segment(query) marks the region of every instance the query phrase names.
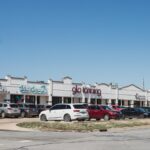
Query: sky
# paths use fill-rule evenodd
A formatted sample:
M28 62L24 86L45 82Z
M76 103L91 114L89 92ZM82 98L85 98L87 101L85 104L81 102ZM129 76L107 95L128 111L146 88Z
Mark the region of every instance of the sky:
M150 89L150 8L150 0L62 0L0 0L0 78L3 78L7 75L19 77L27 76L30 81L42 80L46 81L49 79L60 80L65 76L71 76L74 82L83 82L92 84L96 83L116 83L120 86L125 86L129 84L135 84L138 86L142 86L144 81L146 88Z

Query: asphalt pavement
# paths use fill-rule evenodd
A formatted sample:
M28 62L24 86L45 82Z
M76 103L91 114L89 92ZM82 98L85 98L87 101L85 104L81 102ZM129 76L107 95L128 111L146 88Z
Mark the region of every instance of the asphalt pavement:
M148 128L137 128L135 129L130 129L117 131L99 132L89 132L85 133L73 132L52 132L32 131L0 131L0 150L149 150L150 148L150 129Z

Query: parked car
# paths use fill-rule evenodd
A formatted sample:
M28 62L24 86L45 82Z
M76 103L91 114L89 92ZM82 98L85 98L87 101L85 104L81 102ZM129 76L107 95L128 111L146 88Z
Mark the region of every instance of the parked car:
M2 115L2 113L3 112L2 109L0 109L0 117ZM1 108L1 106L0 107ZM1 104L0 104L1 105Z
M92 119L93 118L97 120L104 119L104 120L115 119L119 118L119 113L117 113L117 112L112 110L112 109L107 106L101 105L91 105L89 106L88 107L89 119Z
M20 103L22 104L18 104L18 105L20 109L21 110L20 115L22 118L25 117L29 117L38 116L38 111L35 105L30 103Z
M19 117L20 115L20 109L19 109L17 104L13 103L0 103L1 116L2 118L9 117Z
M121 110L123 118L125 119L126 118L132 119L133 118L144 118L148 117L148 114L144 109L140 108L132 108L128 107L130 108L126 108L122 110Z
M150 107L142 107L142 110L143 108L145 112L148 113L148 117L150 117Z
M35 107L37 107L38 113L39 114L43 111L51 108L53 106L46 104L39 104Z
M72 120L85 120L89 118L89 116L87 110L82 104L57 104L53 106L48 110L42 111L39 115L39 117L41 121L54 120L63 120L67 122L71 121Z
M112 108L117 111L121 111L123 108L117 105L112 105Z

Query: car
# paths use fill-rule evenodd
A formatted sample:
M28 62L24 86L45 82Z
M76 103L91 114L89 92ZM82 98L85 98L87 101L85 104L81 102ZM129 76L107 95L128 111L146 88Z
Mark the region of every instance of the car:
M2 114L3 110L1 109L0 110L0 116L2 116ZM0 108L1 108L1 104L0 103Z
M112 108L117 111L121 111L123 108L117 105L111 105Z
M37 105L36 106L38 111L38 115L39 114L43 111L51 108L53 106L46 104L39 104Z
M17 104L13 103L9 103L5 102L4 103L0 103L1 116L2 118L9 117L19 117L20 115L20 109L19 109Z
M86 108L81 104L80 104L74 103L76 104L56 104L53 106L48 110L42 111L39 115L39 117L41 121L56 120L63 120L67 122L74 120L84 120L89 119L89 116Z
M143 108L145 112L148 113L148 117L150 117L150 107L142 107L142 110Z
M93 118L97 120L104 119L106 121L110 119L115 119L119 118L119 113L113 110L109 107L104 105L90 105L88 106L89 120Z
M38 111L35 105L31 103L21 103L19 104L18 105L18 106L21 112L20 111L20 115L23 119L25 117L29 117L38 116Z
M133 108L129 107L127 108L126 108L122 110L121 109L123 119L128 118L130 119L135 118L144 118L148 117L148 113L142 108Z
M121 111L116 110L111 107L107 105L101 105L102 108L108 111L112 112L117 113L117 118L112 117L111 119L121 119L122 118L122 114Z
M38 114L41 114L39 113L45 110L44 104L38 104L37 106L36 104L37 111L38 109Z

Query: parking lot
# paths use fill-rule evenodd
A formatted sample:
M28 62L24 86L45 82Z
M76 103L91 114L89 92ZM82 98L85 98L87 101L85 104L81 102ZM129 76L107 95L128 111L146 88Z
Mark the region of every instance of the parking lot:
M42 122L37 118L7 118L3 119L0 119L0 149L3 150L35 150L33 149L40 150L42 149L47 150L61 150L62 148L68 150L74 150L82 147L83 150L90 150L92 149L97 150L101 149L105 150L110 149L114 149L119 150L121 146L121 150L127 150L125 149L132 150L149 150L150 129L150 125L134 127L130 128L114 128L107 131L109 132L101 132L97 131L91 132L76 132L72 131L66 132L61 131L57 132L51 131L40 131L36 129L33 129L21 128L15 125L18 123L25 122ZM114 119L107 121L97 121L93 119L93 120L89 121L85 121L83 122L88 122L92 124L97 123L97 124L108 123L117 123L122 122L126 123L131 121L131 119L121 120L114 120ZM149 123L150 123L150 119L132 119L133 121L137 121L141 122L145 121ZM78 123L78 121L66 122L62 121L58 122L57 120L57 123L61 123L70 124ZM56 121L48 121L48 123L54 122Z
M137 128L133 130L131 129L118 131L100 132L88 132L84 133L74 132L55 132L49 131L51 132L31 131L27 132L23 131L19 132L13 131L0 131L0 149L3 150L42 150L40 149L47 150L63 150L61 149L70 150L77 150L75 149L90 150L92 149L97 150L106 150L111 149L120 150L149 150L150 144L150 130L148 127L147 129L143 128ZM7 120L5 120L5 122L10 122Z

